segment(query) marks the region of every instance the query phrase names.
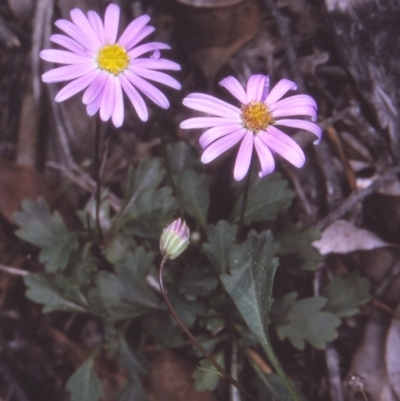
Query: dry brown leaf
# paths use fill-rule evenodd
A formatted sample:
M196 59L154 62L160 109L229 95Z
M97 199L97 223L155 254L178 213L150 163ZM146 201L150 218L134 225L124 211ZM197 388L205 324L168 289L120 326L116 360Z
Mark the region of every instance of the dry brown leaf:
M320 239L313 242L313 246L317 248L322 255L333 253L347 254L348 253L360 250L370 250L383 247L390 245L371 232L367 230L356 227L354 224L344 220L337 220L324 230Z
M0 212L9 222L13 222L13 213L20 208L22 200L29 198L35 199L39 196L43 196L49 204L53 202L57 193L57 186L47 177L43 174L27 167L21 166L4 159L0 159ZM65 197L59 203L57 208L63 216L68 227L73 228L76 224L76 218L71 206Z
M207 391L203 392L199 392L195 389L192 375L194 368L190 363L179 357L169 350L165 350L153 354L151 360L153 367L151 372L145 381L146 393L149 401L217 401L211 392Z
M180 28L180 35L189 53L193 54L194 58L199 65L207 79L211 81L219 71L232 57L241 47L256 35L260 28L261 24L261 12L258 0L246 0L228 7L212 8L204 8L182 7L179 20Z
M386 352L385 356L386 366L388 373L390 382L393 390L400 399L400 318L393 318L391 323L389 329L386 342ZM400 303L396 311L400 314Z
M202 7L209 8L215 8L220 7L231 6L240 2L244 0L176 0L177 2L190 6L204 8Z

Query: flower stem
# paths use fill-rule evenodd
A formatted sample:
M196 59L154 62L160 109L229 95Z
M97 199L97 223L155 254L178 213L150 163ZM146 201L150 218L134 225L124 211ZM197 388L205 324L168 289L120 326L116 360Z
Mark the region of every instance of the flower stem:
M239 242L242 237L242 233L243 229L245 213L246 209L247 203L250 187L252 171L253 163L253 158L252 158L249 169L246 179L243 194L243 198L240 213L238 228L236 235L236 242Z
M283 368L272 347L268 334L266 334L267 338L267 342L263 344L264 351L265 351L269 361L280 378L294 401L303 401L302 398L296 390L289 378L287 376Z
M200 351L215 368L228 382L236 387L241 393L245 397L249 400L253 401L257 401L257 399L244 389L240 383L231 376L197 340L179 317L176 313L168 297L164 287L163 280L163 271L168 257L164 256L161 262L159 269L159 284L161 293L167 305L170 312L183 331L185 332L191 341Z
M100 157L101 150L100 129L100 120L97 116L95 126L95 150L94 165L95 171L96 191L95 195L96 199L95 212L95 217L99 240L100 243L103 243L104 237L101 225L100 218L101 194L101 177L100 170L101 166Z

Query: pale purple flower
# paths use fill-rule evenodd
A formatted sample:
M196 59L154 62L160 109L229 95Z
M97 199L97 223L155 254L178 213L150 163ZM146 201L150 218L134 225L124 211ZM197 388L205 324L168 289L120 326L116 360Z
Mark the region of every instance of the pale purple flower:
M83 101L87 108L87 113L91 116L100 111L100 118L104 121L111 119L116 127L122 126L124 117L123 91L127 95L142 122L148 120L148 111L142 93L159 106L165 109L169 107L168 99L161 91L148 81L153 81L177 89L181 88L179 82L168 75L157 70L180 70L180 66L174 62L160 57L160 50L171 49L167 44L155 42L138 45L142 40L153 32L156 28L147 25L151 18L146 15L141 16L132 21L117 40L120 15L120 7L114 4L110 4L105 11L104 22L96 12L90 11L86 15L79 9L75 8L70 13L72 22L62 19L55 22L56 26L68 35L55 34L50 37L51 41L63 47L68 50L48 49L40 53L41 58L48 61L67 65L47 71L42 77L43 81L49 83L71 81L58 92L55 101L61 102L84 90Z
M282 79L269 92L269 77L264 75L252 75L248 81L245 90L237 79L231 76L222 80L220 84L232 94L240 103L240 107L234 106L210 95L198 93L190 94L183 100L183 104L188 107L208 114L212 116L191 118L181 122L180 127L184 129L208 128L201 136L199 140L200 145L204 150L201 159L202 163L208 163L241 141L234 168L234 179L238 181L242 180L248 172L254 148L258 156L260 167L260 177L270 173L276 168L272 152L276 152L296 167L302 167L305 161L304 153L298 144L276 126L290 127L306 130L316 135L318 141L321 137L321 129L313 122L297 118L292 116L307 116L315 121L317 108L315 101L309 95L295 95L281 99L288 91L297 89L296 84L288 79Z

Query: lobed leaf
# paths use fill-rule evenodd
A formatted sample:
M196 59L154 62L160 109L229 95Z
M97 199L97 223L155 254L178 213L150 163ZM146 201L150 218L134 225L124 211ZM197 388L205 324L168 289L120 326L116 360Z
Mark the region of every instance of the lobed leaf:
M35 201L27 199L22 202L22 210L14 213L14 220L21 228L15 232L17 236L26 241L41 248L39 257L39 261L45 264L45 268L47 272L54 272L65 269L73 252L78 248L78 234L67 230L61 217L58 212L51 213L45 199L40 197Z

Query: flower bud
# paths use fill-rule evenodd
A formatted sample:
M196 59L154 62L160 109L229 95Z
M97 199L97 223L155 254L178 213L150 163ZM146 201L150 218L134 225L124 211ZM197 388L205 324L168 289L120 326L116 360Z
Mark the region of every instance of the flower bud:
M161 236L160 241L160 249L162 254L170 259L174 259L179 256L185 251L189 244L189 236L190 234L189 229L185 222L178 218L164 229Z

